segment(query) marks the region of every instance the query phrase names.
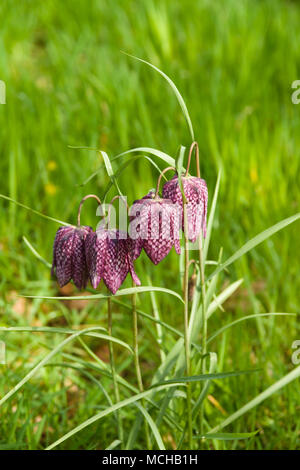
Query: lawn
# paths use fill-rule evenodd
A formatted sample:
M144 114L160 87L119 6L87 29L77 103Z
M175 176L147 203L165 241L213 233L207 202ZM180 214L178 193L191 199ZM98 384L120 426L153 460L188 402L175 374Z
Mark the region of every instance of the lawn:
M0 4L0 79L6 83L6 104L0 105L0 193L42 213L75 225L78 205L84 194L96 193L101 199L110 181L101 154L92 148L104 150L110 159L132 148L156 148L175 158L181 145L189 147L192 140L181 108L166 80L149 66L121 53L125 52L147 60L166 73L174 81L186 101L199 145L202 177L207 181L210 208L219 171L221 179L207 260L218 260L221 248L223 262L258 233L299 211L300 139L300 105L292 104L292 83L300 77L300 4L294 1L274 0L169 0L131 2L98 0L32 1L15 2L7 0ZM89 418L107 409L115 400L107 342L96 337L81 336L65 346L2 404L1 399L27 375L33 367L67 338L58 328L107 327L107 300L54 300L24 298L28 296L70 296L79 294L72 283L60 290L47 265L34 255L28 244L51 264L53 240L59 225L0 197L0 326L15 328L0 334L6 349L6 364L0 365L0 449L44 449ZM299 316L257 316L225 330L209 343L209 351L218 354L216 373L260 369L254 373L212 381L201 414L206 434L251 400L297 367L292 361L292 342L300 339ZM218 304L208 326L208 335L244 316L271 312L300 314L299 225L298 220L255 247L217 276L217 294L242 279L232 296ZM194 447L222 449L300 449L299 378L295 379L225 427L222 432L242 433L256 431L257 435L241 440L195 440ZM157 370L179 339L173 332L138 312L142 311L183 333L183 308L177 297L159 291L136 296L139 321L139 351L145 391L158 376ZM121 415L124 429L124 448L145 449L144 432L138 433L143 421L140 408L132 404L87 426L60 444L59 449L102 449L119 446L116 419ZM146 154L162 169L169 165L142 150L111 161L115 173L126 160L129 164L116 181L130 204L155 187L159 172L148 159L132 157ZM179 446L182 421L185 411L185 390L181 387L157 394L148 408L167 450ZM173 251L156 267L142 254L135 267L143 286L152 285L182 293L182 259ZM132 346L131 296L112 299L113 336ZM119 385L122 401L137 393L132 354L120 344L114 344L116 368L125 383ZM82 223L96 227L95 204L89 200L82 211ZM201 392L203 383L192 384L194 403ZM177 370L171 367L164 379L174 379ZM192 373L199 372L195 354ZM131 288L129 275L122 288ZM117 192L113 186L109 191L110 200ZM207 276L216 266L207 264ZM97 293L107 294L103 283ZM195 342L201 346L201 335L196 335ZM153 448L157 448L157 440L151 435Z

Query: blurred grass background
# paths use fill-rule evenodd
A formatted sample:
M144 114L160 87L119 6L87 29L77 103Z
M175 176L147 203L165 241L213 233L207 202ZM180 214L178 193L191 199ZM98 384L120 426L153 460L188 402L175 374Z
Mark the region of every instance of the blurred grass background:
M248 239L269 226L299 211L300 107L291 103L291 83L300 77L300 2L272 0L210 1L206 0L112 1L6 1L0 3L0 79L6 82L6 105L0 105L0 192L42 212L74 224L79 201L87 193L96 193L101 197L108 180L105 170L84 187L77 186L102 165L96 152L68 148L81 145L100 148L112 156L134 147L144 146L157 148L175 157L179 144L190 145L189 134L179 106L165 81L152 70L122 54L122 50L152 62L172 78L186 100L200 147L202 172L212 195L218 169L222 169L221 189L209 257L215 260L222 245L225 259ZM21 293L52 294L58 290L47 269L34 258L22 240L23 234L47 260L51 261L53 239L58 226L0 199L1 325L39 325L64 324L66 317L73 326L82 323L105 323L105 305L47 303L40 301L28 302L16 296ZM40 448L85 419L99 406L97 390L89 386L73 371L48 367L5 407L0 422L0 448ZM243 286L213 321L217 328L242 314L265 312L299 312L299 226L295 223L230 267L229 279L245 278ZM214 345L224 370L249 368L253 364L263 368L262 376L226 381L226 397L214 386L223 411L212 405L207 411L213 420L236 409L291 369L291 344L300 334L296 319L276 318L237 326ZM264 431L251 443L233 445L273 449L300 448L299 419L299 382L295 382L239 421L240 430L260 426ZM25 371L59 340L56 336L12 333L5 336L9 366L2 366L0 381L1 396L25 375ZM145 159L137 159L120 178L119 183L129 202L142 196L156 184L157 172ZM142 260L136 264L142 283L147 284L147 272L151 276L153 284L180 290L177 256L173 253L156 268ZM66 448L98 448L114 437L108 419L66 443ZM151 341L151 325L143 324L141 339L144 372L150 376L159 356ZM183 321L175 300L160 294L157 299L163 320L179 327ZM130 317L118 308L114 335L131 342ZM95 205L91 202L85 205L81 222L95 226ZM146 293L142 299L144 311L151 313L152 305ZM129 363L125 355L120 362L119 371ZM96 353L107 359L107 351L103 348ZM74 344L73 353L81 354Z

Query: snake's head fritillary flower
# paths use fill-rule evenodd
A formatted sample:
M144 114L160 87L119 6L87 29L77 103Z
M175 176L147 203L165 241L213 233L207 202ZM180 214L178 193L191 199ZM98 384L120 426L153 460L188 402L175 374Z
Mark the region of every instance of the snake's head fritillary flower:
M109 291L115 294L125 279L129 272L135 284L140 285L141 283L135 272L133 264L134 256L135 242L129 238L127 233L113 229L109 230L101 228L94 233L90 233L86 240L86 257L89 275L93 287L96 288L102 278Z
M92 228L87 226L72 227L70 226L63 226L58 229L54 240L53 253L52 276L55 272L60 287L62 287L72 280L78 289L81 289L85 287L88 279L85 255L85 241L88 234L92 232Z
M180 253L179 226L180 216L178 213L178 208L173 204L171 200L164 199L157 196L152 192L143 198L134 202L130 210L131 228L131 236L136 242L136 247L141 250L143 248L150 259L154 264L158 264L161 260L165 258L174 244L177 253Z
M139 200L134 200L132 208L129 212L129 221L132 222L135 218L140 217L140 211L138 206L142 204L144 200L154 199L155 195L155 190L151 189L143 198ZM139 236L140 230L140 226L139 223L136 227L136 232L137 232L135 237L131 239L133 243L132 248L132 255L134 260L138 258L140 255L143 248L143 239Z
M203 236L206 237L207 202L208 198L207 186L205 180L194 176L182 176L181 178L184 192L187 202L188 239L194 243L202 230ZM162 193L164 198L169 198L173 203L179 205L182 209L183 207L182 195L178 179L178 175L175 175L172 179L164 184ZM184 221L182 216L182 228L184 231Z

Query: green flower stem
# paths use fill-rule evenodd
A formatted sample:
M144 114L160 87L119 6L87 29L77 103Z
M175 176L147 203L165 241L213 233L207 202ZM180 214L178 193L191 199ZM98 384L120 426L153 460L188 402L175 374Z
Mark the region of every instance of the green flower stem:
M113 381L114 390L115 398L116 403L120 402L120 396L119 389L115 367L114 358L113 343L109 340L109 348L110 362ZM112 337L112 318L111 299L109 298L107 299L108 319L108 334ZM116 411L117 420L118 426L118 433L119 439L123 444L124 437L122 420L119 411Z
M184 269L184 340L185 348L186 370L186 375L189 376L191 375L190 357L190 344L188 331L189 321L188 289L189 252L188 249L188 232L187 213L186 202L183 206L184 216L184 254L185 258ZM192 415L191 390L191 384L189 381L187 384L187 414L188 424L187 422L188 430L188 440L189 450L191 450L193 445Z
M139 361L138 338L138 321L136 305L136 299L137 295L135 292L132 296L132 303L133 325L133 341L134 359L136 375L139 391L143 392L144 390L141 371ZM147 446L147 450L151 450L151 439L150 439L148 423L145 418L145 434ZM141 403L144 408L146 408L144 398ZM133 282L133 288L135 285Z

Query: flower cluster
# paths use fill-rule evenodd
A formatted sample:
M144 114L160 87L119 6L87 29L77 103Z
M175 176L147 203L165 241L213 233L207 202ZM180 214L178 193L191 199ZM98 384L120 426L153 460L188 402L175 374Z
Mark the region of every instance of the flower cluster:
M85 288L89 279L93 288L97 288L102 278L109 291L115 294L129 273L136 285L141 285L140 281L134 269L134 261L140 256L142 249L156 266L168 255L173 246L179 255L180 251L180 228L184 231L186 237L193 243L201 233L206 237L207 189L205 181L199 177L190 176L187 169L185 176L181 177L181 186L177 173L163 185L162 197L159 196L159 187L161 176L158 181L156 191L151 191L141 199L135 201L129 211L130 228L129 233L122 231L102 226L95 231L90 227L80 225L80 210L85 199L92 197L102 204L96 195L88 195L81 201L78 214L78 223L76 227L68 226L59 228L54 241L52 273L56 272L58 282L61 287L73 280L78 289ZM184 221L184 203L186 207L187 225ZM182 197L182 189L185 197Z

